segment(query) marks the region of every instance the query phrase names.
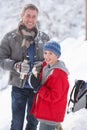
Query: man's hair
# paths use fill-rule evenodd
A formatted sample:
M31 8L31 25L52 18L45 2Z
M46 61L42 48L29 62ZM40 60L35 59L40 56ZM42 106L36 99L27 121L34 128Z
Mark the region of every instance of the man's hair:
M27 4L27 6L26 4L22 11L23 14L27 9L36 10L38 14L39 11L37 7L35 5L31 4Z

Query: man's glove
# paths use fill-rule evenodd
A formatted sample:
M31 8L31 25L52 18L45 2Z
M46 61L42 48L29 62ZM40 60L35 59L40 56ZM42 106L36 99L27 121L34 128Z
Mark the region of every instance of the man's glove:
M24 62L19 62L15 63L14 68L19 74L20 72L20 77L21 79L25 79L25 77L28 73L30 69L30 68L29 64L27 60L22 61Z
M36 62L34 65L33 69L32 67L32 72L35 77L37 78L42 68L42 62Z

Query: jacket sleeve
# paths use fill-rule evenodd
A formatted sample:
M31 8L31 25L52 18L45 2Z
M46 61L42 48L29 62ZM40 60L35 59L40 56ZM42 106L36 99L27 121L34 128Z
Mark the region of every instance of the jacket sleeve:
M13 66L15 62L14 60L11 60L10 56L11 58L11 50L9 44L8 34L6 35L5 35L0 44L0 67L4 69L5 70L12 70L13 68Z
M67 96L69 86L68 81L67 79L64 79L60 77L59 78L55 78L49 79L49 81L50 79L49 84L46 85L45 83L42 87L41 85L41 87L38 93L39 93L39 95L43 100L51 102L51 101L54 102L61 100L65 95L65 99Z

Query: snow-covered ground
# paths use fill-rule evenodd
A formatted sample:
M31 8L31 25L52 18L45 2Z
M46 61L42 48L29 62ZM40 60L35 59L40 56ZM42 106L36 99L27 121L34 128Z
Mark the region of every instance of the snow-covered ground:
M62 55L60 59L64 61L70 72L69 78L70 86L69 95L76 79L82 79L86 81L87 81L87 62L86 58L87 54L87 41L84 41L85 37L84 36L85 29L84 31L85 22L84 17L85 19L85 5L84 7L85 0L72 0L74 1L66 0L49 0L45 1L35 0L8 0L10 1L4 0L0 0L0 39L2 38L5 33L11 30L16 27L20 18L19 14L22 8L26 3L30 3L30 2L35 4L39 7L40 13L39 19L40 21L40 26L42 30L46 32L53 37L57 37L61 44L62 50ZM7 84L9 76L9 72L4 71L0 68L0 130L8 130L10 129L11 117L11 86L7 86ZM87 110L83 109L73 113L66 114L68 113L66 113L64 122L62 124L64 130L87 130ZM26 120L25 123L26 125Z
M69 39L65 39L62 43L61 41L62 51L62 55L60 59L64 61L69 69L70 73L69 77L70 87L69 94L73 86L76 79L82 79L86 81L87 81L87 62L86 58L87 54L87 41L86 41L79 39L67 38ZM1 91L0 92L0 124L0 130L3 130L10 129L11 115L11 86L8 86L7 88ZM82 109L74 113L72 113L72 112L68 114L66 113L64 122L62 124L64 130L87 130L87 110L83 109ZM4 80L2 81L2 85L8 77L8 73L6 76L5 74ZM69 96L68 97L69 99ZM26 124L26 121L25 122Z

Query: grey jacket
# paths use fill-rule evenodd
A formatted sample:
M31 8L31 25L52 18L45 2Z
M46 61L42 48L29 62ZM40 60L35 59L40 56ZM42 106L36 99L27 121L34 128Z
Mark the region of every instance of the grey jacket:
M27 52L27 48L25 47L20 46L22 45L22 43L23 39L21 35L18 31L17 29L14 30L6 34L2 40L0 44L0 67L4 69L5 70L9 70L10 72L9 84L15 86L20 87L20 81L21 83L20 74L15 71L14 68L14 63L19 61L23 61L23 58L26 56ZM43 47L44 43L48 41L49 40L49 36L47 35L43 32L38 31L37 37L35 39L35 46L34 61L39 61L43 60Z

